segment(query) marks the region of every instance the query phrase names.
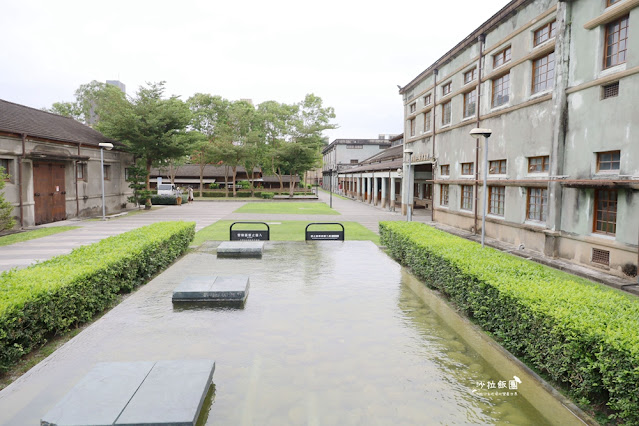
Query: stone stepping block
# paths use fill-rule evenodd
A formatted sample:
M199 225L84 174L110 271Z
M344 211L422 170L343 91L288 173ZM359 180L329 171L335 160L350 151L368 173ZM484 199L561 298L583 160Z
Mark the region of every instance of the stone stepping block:
M226 241L219 244L217 251L217 257L246 258L262 258L264 247L264 241Z
M172 298L173 302L205 302L236 303L243 304L246 300L248 296L250 284L248 275L235 275L233 276L188 277L187 276L173 292Z
M211 360L174 360L176 361L99 363L51 410L41 420L41 425L51 426L74 425L98 426L107 425L164 425L168 426L195 425L210 385L215 368L215 362Z

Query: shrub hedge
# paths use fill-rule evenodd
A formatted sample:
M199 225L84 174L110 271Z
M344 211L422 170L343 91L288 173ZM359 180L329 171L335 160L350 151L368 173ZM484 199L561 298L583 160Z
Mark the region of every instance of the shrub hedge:
M94 315L113 305L119 293L126 292L145 282L158 271L166 267L187 250L194 235L195 224L191 222L161 222L102 240L97 243L75 249L69 254L56 257L21 270L12 270L0 274L0 372L6 370L22 356L46 342L48 337L90 320Z
M151 198L151 204L154 205L177 205L177 197L174 195L153 195Z
M548 267L489 248L482 249L480 245L422 224L411 222L382 222L380 226L381 241L393 257L408 267L429 286L440 290L473 320L497 338L505 348L557 381L569 387L576 398L595 404L606 403L613 412L612 417L629 424L639 424L639 298Z
M265 199L273 199L274 197L274 193L272 192L262 192L261 195L262 198Z

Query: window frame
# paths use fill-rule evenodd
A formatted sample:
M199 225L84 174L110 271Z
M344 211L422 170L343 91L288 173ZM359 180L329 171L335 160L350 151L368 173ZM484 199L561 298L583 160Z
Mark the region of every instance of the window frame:
M477 78L477 67L475 67L463 73L464 85L471 83Z
M593 220L593 233L599 235L616 236L616 221L618 210L617 211L618 203L618 190L603 189L595 190L595 198ZM615 206L614 207L614 212L611 214L612 209L608 208L600 210L599 207L599 203L603 194L607 194L609 198L604 201ZM604 230L598 230L598 223L604 224ZM613 231L609 232L606 228L612 223ZM614 220L607 220L612 216L614 216ZM614 193L614 201L610 196ZM602 218L600 221L600 212L602 214Z
M88 168L86 163L82 163L78 162L77 165L76 176L76 180L81 181L87 181L87 170ZM82 176L79 176L80 172L81 171Z
M608 69L627 62L627 48L629 24L629 14L625 15L605 24L604 39L603 70ZM612 35L616 34L619 37L616 43L609 44L607 39L611 36L610 29L616 25L620 27L615 31L613 31ZM613 46L617 46L617 51L609 56L609 49ZM614 63L607 65L607 59L610 58L616 58ZM621 51L618 47L623 42L625 48ZM621 39L621 32L625 29L625 38ZM623 51L623 60L618 60L619 56ZM625 27L620 26L625 20Z
M440 176L450 176L450 164L440 165ZM444 169L445 168L447 169Z
M532 60L532 71L531 94L541 93L553 88L555 83L555 67L556 63L555 58L555 53L554 51L542 56L538 57ZM545 69L540 72L538 77L536 74L539 69ZM542 81L541 79L542 75L546 78ZM544 59L547 61L545 63L541 63ZM539 78L538 82L535 81Z
M549 167L550 163L548 154L547 156L542 156L528 157L528 173L548 173L549 171ZM531 160L538 160L536 159L541 159L541 170L531 170Z
M111 165L107 164L104 164L103 166L103 170L104 180L106 181L110 181L111 179Z
M430 93L424 96L424 105L426 106L430 105L432 101L432 97Z
M509 102L510 82L510 73L507 73L492 79L492 95L491 104L493 108L501 106L506 104ZM498 99L505 99L502 103L497 104L495 100ZM499 93L495 91L498 86L500 88ZM506 92L505 96L502 92ZM496 97L496 93L499 95Z
M415 112L416 112L416 102L414 102L409 105L409 113L411 113L411 114Z
M621 1L622 0L606 0L606 7L609 7Z
M461 185L461 193L460 206L460 210L472 211L473 203L473 194L472 185Z
M452 87L452 83L450 80L449 82L443 85L442 88L442 95L443 97L451 93Z
M533 47L536 47L555 37L556 37L557 25L557 21L553 20L543 25L533 32ZM539 38L538 35L542 30L548 30L542 35L541 33ZM546 38L542 40L540 38L546 35Z
M475 116L477 111L477 102L476 89L471 90L471 91L464 93L463 100L463 118L469 118ZM473 98L469 101L469 97ZM472 107L472 112L469 111Z
M428 111L424 112L423 117L424 115L424 123L423 130L426 134L426 132L430 132L432 127L432 109Z
M13 159L9 158L0 158L0 168L4 168L4 173L8 176L4 179L4 183L5 182L13 183L13 174L11 169L13 168ZM6 168L2 163L7 162L6 163Z
M448 207L449 205L449 184L440 184L440 206L443 206Z
M505 159L500 159L496 160L493 160L489 161L489 175L505 175L507 172L507 160ZM492 172L493 166L492 168L493 164L497 166L498 170L497 172ZM503 167L503 173L502 170L502 165Z
M488 197L488 214L504 217L505 215L505 186L489 186L488 189L489 190ZM498 211L496 212L492 210L495 204ZM497 197L496 201L494 198L495 194ZM498 190L496 195L495 190Z
M611 150L613 151L596 152L596 173L618 173L620 170L620 150ZM610 164L611 168L607 169L602 169L601 166L602 162L604 164ZM611 154L611 159L602 161L602 156ZM615 153L618 156L616 161L614 157ZM615 164L616 162L617 168L612 168Z
M496 69L511 61L512 57L512 46L508 46L503 49L493 55L492 54L493 60L493 69ZM503 61L498 64L499 60Z
M410 132L409 131L410 136L415 136L416 134L416 122L415 118L413 118L409 120Z
M526 220L530 220L540 222L545 222L547 219L548 197L548 188L532 187L527 187L526 206ZM539 206L538 210L537 208L532 212L535 217L531 217L531 199L532 191L540 191L538 195L536 193L534 196L534 202L533 206ZM540 202L535 202L538 200Z
M441 121L442 126L450 125L452 121L452 107L451 100L448 101L443 103L442 104L442 123ZM445 121L447 117L448 121Z
M467 162L465 163L461 163L461 175L464 176L473 176L474 174L474 162ZM466 173L465 168L468 168L469 173Z

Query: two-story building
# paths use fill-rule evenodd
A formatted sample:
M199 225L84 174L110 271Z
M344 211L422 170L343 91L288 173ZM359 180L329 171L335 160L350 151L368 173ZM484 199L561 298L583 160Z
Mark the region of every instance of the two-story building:
M405 106L405 148L412 151L411 165L432 171L434 221L479 233L483 211L482 181L485 173L488 180L486 230L488 236L554 257L558 257L627 277L636 274L639 231L639 117L636 102L639 91L639 37L633 37L630 26L639 22L639 0L513 0L400 90ZM492 129L492 135L487 140L471 138L469 131L477 127ZM404 207L413 190L405 178L402 197ZM482 163L486 148L488 152L487 168ZM404 159L404 173L408 168L407 154Z

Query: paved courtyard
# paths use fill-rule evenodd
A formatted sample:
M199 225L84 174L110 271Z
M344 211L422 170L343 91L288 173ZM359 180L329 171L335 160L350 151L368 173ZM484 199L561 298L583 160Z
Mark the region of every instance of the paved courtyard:
M0 272L16 267L20 268L28 266L38 261L43 261L55 256L69 253L76 247L93 243L105 238L160 221L175 221L180 220L196 222L196 231L223 219L232 220L294 220L314 222L341 222L348 221L357 222L374 232L378 232L378 222L386 220L406 220L399 213L393 212L356 201L343 199L333 196L333 208L340 212L342 216L324 215L239 214L233 212L247 202L243 201L229 201L211 202L201 201L180 206L166 206L147 212L105 221L95 220L79 220L75 219L43 225L48 227L68 225L80 227L77 229L50 236L0 247ZM428 221L431 217L421 214L417 211L414 220ZM329 194L320 191L320 200L329 203Z

